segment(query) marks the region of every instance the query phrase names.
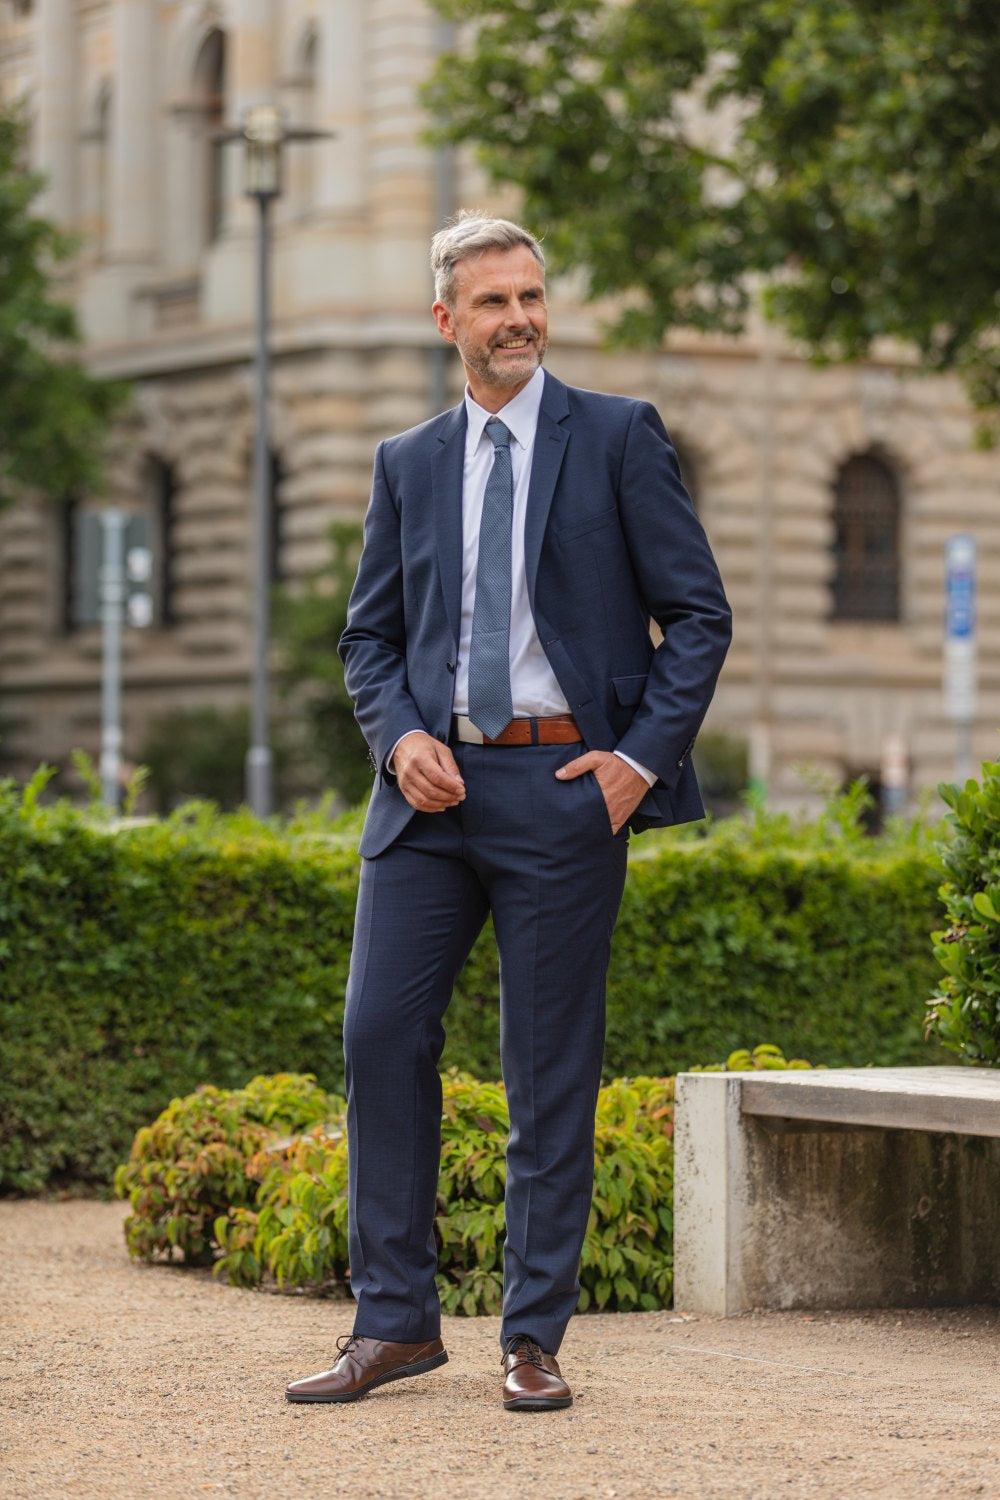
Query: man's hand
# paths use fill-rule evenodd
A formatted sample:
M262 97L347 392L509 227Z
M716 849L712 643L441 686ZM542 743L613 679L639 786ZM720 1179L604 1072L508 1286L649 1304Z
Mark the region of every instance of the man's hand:
M613 752L589 751L573 760L555 773L558 779L571 779L591 771L594 773L606 804L613 831L616 835L649 790L647 781L624 760Z
M422 731L414 731L404 736L396 746L392 759L392 764L400 789L408 802L416 811L438 812L458 804L465 798L465 788L452 752L448 746Z

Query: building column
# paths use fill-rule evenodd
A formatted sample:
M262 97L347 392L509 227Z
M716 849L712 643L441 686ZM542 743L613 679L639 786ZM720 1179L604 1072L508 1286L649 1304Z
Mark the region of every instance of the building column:
M370 136L366 162L373 243L371 284L383 289L384 310L413 316L414 309L425 309L430 299L427 266L428 241L435 225L436 159L433 150L422 142L421 133L429 122L416 93L434 61L439 34L436 20L425 8L412 5L396 14L390 6L370 22L368 39Z
M258 104L279 102L275 69L275 32L272 0L234 0L232 29L228 33L230 44L227 89L228 125L240 126L245 109ZM234 232L246 234L254 222L251 203L243 196L243 145L235 144L227 148L226 208L224 238Z
M112 146L112 180L109 247L111 258L120 261L143 262L153 258L155 245L156 129L157 121L154 86L155 24L152 0L117 0L114 10L115 65L114 128Z
M364 118L366 83L363 0L323 0L320 9L318 103L316 126L335 132L335 139L304 148L317 153L318 161L314 180L317 185L316 203L318 208L343 213L357 212L364 208L366 196Z
M235 141L225 147L225 208L222 234L202 259L202 312L207 321L253 324L255 305L257 207L243 192L243 142ZM273 0L233 0L227 36L226 103L226 127L240 127L244 110L253 105L278 102ZM277 289L279 272L275 262L272 282Z
M37 37L37 127L35 135L35 166L47 179L40 203L40 212L62 225L72 224L75 214L74 181L78 123L77 118L75 52L77 39L73 0L40 0Z

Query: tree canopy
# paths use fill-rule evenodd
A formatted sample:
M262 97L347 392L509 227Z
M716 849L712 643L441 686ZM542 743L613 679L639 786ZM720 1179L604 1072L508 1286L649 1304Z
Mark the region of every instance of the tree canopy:
M433 0L441 14L460 23L458 47L440 59L425 92L440 142L472 143L493 181L521 188L526 220L543 230L557 268L584 270L591 298L615 295L623 308L611 334L622 341L656 343L671 326L740 331L756 285L763 284L765 306L819 358L860 359L882 335L904 341L917 351L925 369L959 371L978 406L1000 410L1000 28L989 0L707 0Z
M56 268L74 253L74 241L32 210L43 179L23 169L25 124L17 111L0 112L0 508L25 488L33 488L58 498L99 484L102 447L108 422L123 400L122 386L93 377L72 350L81 340L73 308L54 289Z

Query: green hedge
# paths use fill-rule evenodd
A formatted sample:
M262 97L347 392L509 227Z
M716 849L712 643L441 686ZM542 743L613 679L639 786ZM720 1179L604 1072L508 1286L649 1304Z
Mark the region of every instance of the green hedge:
M0 1188L19 1192L77 1183L106 1185L139 1125L204 1081L232 1089L253 1073L310 1072L333 1092L343 1087L340 1032L357 880L356 820L333 832L317 817L264 827L245 813L223 818L204 806L119 832L65 804L40 805L40 778L26 790L0 782ZM706 1057L725 1056L750 1036L778 1036L787 1050L835 1065L938 1060L921 1041L921 1019L936 973L928 933L941 922L935 893L942 871L928 841L914 833L878 843L863 841L842 811L807 829L764 816L722 824L706 838L647 835L635 843L610 976L606 1076L672 1073ZM448 1019L449 1037L443 1064L488 1077L496 1072L498 1048L496 959L486 934L470 959Z

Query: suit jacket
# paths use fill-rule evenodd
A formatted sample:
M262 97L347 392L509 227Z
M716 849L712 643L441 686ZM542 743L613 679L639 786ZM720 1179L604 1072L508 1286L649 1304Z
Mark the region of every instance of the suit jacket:
M531 470L525 532L526 569L530 601L540 641L589 749L620 749L659 777L629 821L635 831L698 819L705 813L688 754L710 702L731 637L731 617L714 558L681 478L675 453L656 410L646 402L569 387L546 372ZM340 644L347 685L377 773L360 847L363 857L375 857L396 839L413 813L384 763L401 735L420 726L442 741L450 734L461 607L462 500L466 415L465 403L378 446L360 566ZM649 634L652 617L664 637L655 650Z

